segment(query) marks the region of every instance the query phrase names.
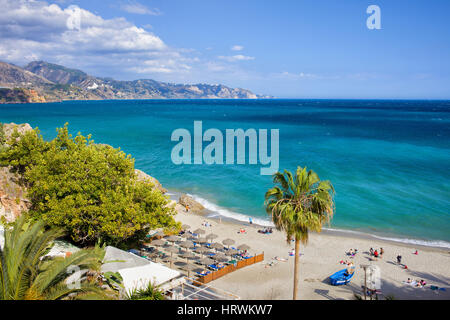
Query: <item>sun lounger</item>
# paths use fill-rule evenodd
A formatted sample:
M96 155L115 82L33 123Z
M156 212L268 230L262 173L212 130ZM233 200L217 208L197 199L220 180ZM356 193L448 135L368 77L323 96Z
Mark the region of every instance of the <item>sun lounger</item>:
M209 265L207 266L215 271L216 271L219 269L215 266L217 265Z

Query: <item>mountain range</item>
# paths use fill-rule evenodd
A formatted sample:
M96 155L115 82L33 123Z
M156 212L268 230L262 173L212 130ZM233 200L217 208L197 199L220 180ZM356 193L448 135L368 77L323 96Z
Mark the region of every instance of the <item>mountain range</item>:
M92 76L80 70L68 68L63 66L42 61L34 61L22 68L5 62L0 62L0 103L49 102L67 100L92 100L115 99L248 99L271 98L267 96L257 95L248 90L239 88L231 88L223 85L197 84L178 84L161 82L149 79L142 79L130 81L121 81L112 79Z

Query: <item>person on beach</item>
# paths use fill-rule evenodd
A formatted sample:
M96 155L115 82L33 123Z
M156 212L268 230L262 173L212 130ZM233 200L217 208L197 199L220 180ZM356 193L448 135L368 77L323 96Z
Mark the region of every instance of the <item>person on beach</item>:
M370 248L370 255L373 256L374 254L374 249L372 248Z
M397 263L400 264L401 264L401 261L402 257L403 256L399 255L397 257Z
M379 254L377 250L375 250L373 254L375 258L378 258Z
M249 224L250 224L254 223L252 221L252 219L253 218L249 217Z
M418 250L415 250L414 254L417 255L418 255Z
M384 249L382 248L380 248L380 253L379 254L381 260L384 253Z
M185 206L186 212L189 212L189 205L187 205Z
M353 262L350 262L348 265L348 266L345 273L346 276L353 274L355 269Z

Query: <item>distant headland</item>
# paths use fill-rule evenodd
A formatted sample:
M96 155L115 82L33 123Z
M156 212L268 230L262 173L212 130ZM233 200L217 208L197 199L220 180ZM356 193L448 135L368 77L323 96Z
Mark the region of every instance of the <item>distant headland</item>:
M149 79L142 79L130 81L121 81L110 78L104 78L92 76L80 70L67 68L63 66L42 61L34 61L22 68L5 62L0 62L0 103L25 103L54 102L66 100L95 100L118 99L252 99L273 98L272 96L258 95L246 89L238 88L232 88L219 84L178 84L161 82Z

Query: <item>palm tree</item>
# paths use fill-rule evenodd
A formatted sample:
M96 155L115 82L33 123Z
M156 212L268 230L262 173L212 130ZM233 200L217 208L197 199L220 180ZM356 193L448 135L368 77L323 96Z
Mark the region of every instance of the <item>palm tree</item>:
M145 288L137 289L136 288L132 290L128 293L126 295L126 299L129 300L164 300L164 294L157 285L153 285L150 281Z
M98 247L80 250L65 258L57 258L49 259L45 256L54 244L54 240L62 236L63 232L58 229L46 230L42 222L27 222L25 216L20 216L11 228L5 228L4 235L4 246L0 250L0 300L50 300L76 298L106 298L106 296L97 284L82 277L77 284L67 283L67 279L71 276L70 270L83 270L98 271L104 255L103 248Z
M297 299L298 285L299 253L300 242L306 245L308 241L308 235L309 231L320 232L324 223L329 222L333 215L335 210L334 199L334 189L332 185L329 181L321 181L316 173L311 170L307 172L307 168L298 167L294 177L290 171L285 170L284 173L278 172L273 175L273 181L276 186L268 190L265 195L265 204L267 213L271 216L273 222L277 230L283 230L286 234L288 244L294 237L295 241L294 287L293 290L293 300Z

